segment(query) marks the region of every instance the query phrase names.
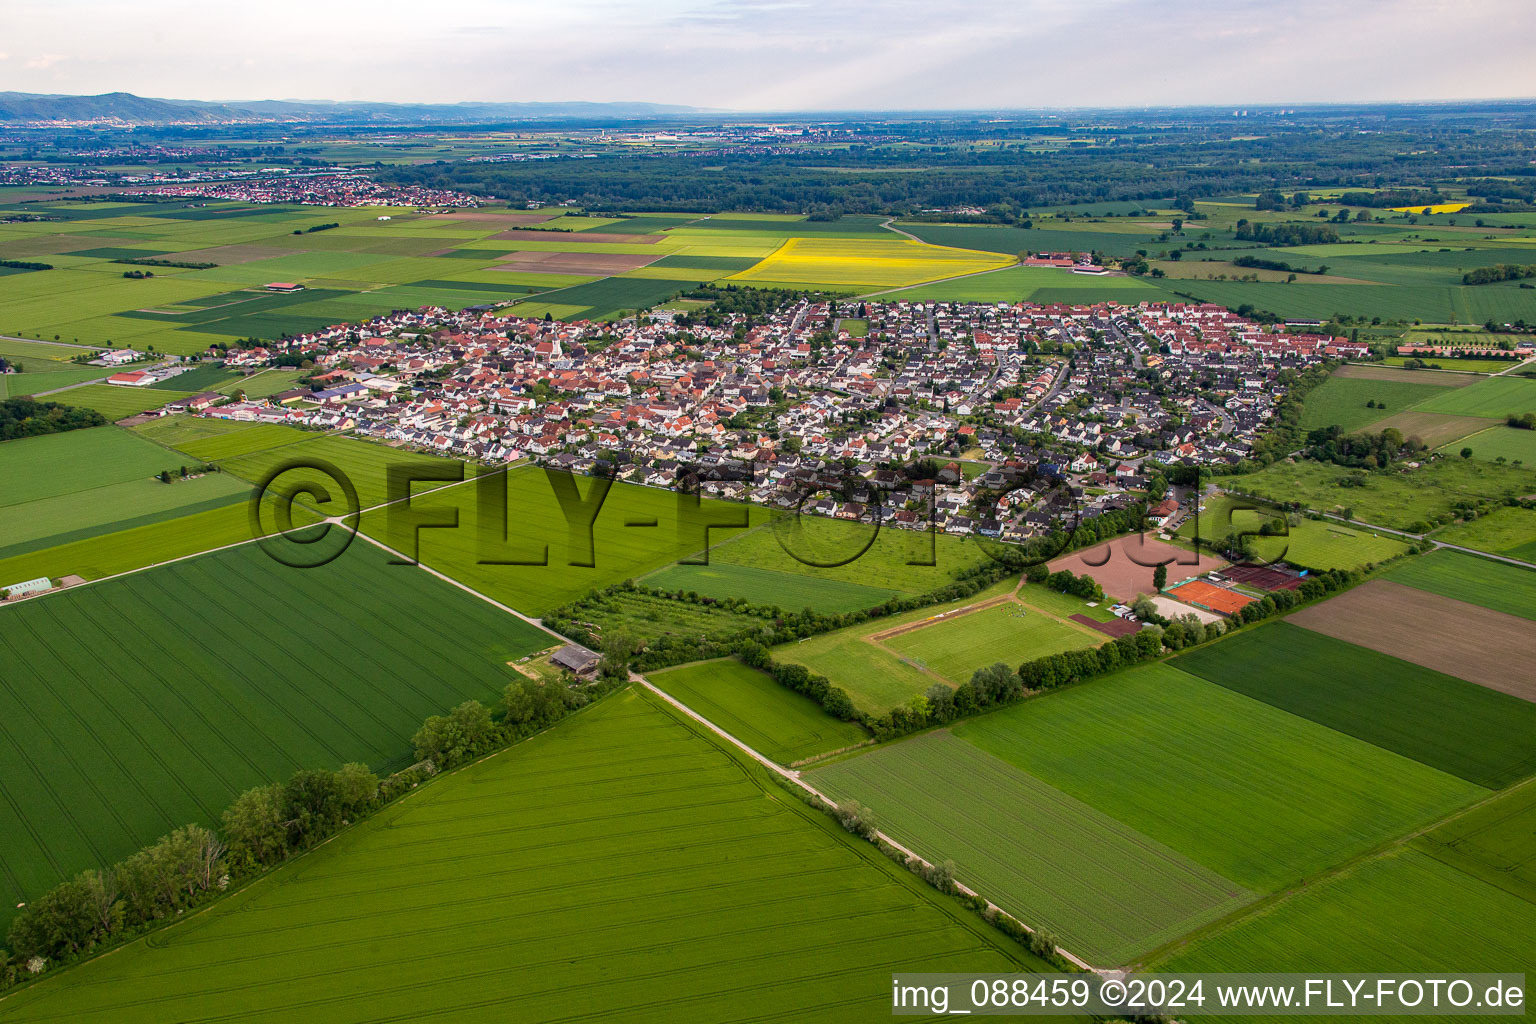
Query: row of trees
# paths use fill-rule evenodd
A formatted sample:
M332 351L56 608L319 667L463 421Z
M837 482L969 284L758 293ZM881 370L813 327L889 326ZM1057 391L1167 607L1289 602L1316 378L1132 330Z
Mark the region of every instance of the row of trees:
M1251 241L1269 245L1290 246L1336 243L1340 240L1336 230L1325 225L1253 223L1244 218L1238 220L1235 226L1234 239L1241 241Z
M256 787L241 793L222 814L218 830L195 824L185 825L110 867L84 871L29 902L13 921L0 954L0 988L134 935L212 899L236 883L311 848L358 819L407 792L437 773L546 728L608 689L600 686L579 690L560 684L521 680L508 685L495 711L475 701L465 702L445 716L429 717L413 739L418 764L381 780L364 764L350 763L335 771L305 768L285 782Z
M1536 277L1536 265L1523 265L1499 264L1492 266L1478 267L1463 274L1464 285L1477 285Z

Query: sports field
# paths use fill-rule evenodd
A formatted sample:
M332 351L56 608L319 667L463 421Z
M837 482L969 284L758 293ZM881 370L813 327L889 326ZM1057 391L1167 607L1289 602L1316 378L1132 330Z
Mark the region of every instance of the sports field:
M859 744L870 736L859 724L835 720L811 699L775 682L772 677L732 659L721 659L650 673L651 682L752 748L786 765Z
M549 645L549 636L417 570L388 564L384 554L361 541L323 568L300 571L277 564L253 544L0 609L0 658L11 668L0 675L0 767L11 799L0 804L0 877L8 908L84 867L109 864L188 820L212 822L237 792L306 767L332 767L356 759L380 768L400 767L419 722L469 697L492 698L514 677L506 661Z
M767 780L765 774L645 695L626 690L517 747L446 777L185 923L0 1001L0 1021L111 1020L116 1024L196 1018L235 1004L245 1018L341 1022L392 1016L406 1018L622 1020L642 1024L676 1021L841 1021L889 1018L889 971L1033 970L1039 964L973 916ZM604 984L590 984L600 963Z
M879 643L958 685L969 680L977 669L999 662L1015 667L1020 663L1064 651L1099 645L1106 637L1079 625L1058 619L1010 600L972 613L951 617L891 636L874 635Z
M945 680L933 672L871 640L872 635L920 622L939 614L1004 595L1014 587L1014 581L1008 580L968 598L878 619L775 647L771 650L776 660L804 665L813 672L823 675L848 692L857 708L878 715ZM948 680L953 686L967 679Z
M1204 537L1219 538L1235 532L1250 535L1261 558L1267 562L1287 561L1314 570L1361 567L1368 563L1385 561L1408 551L1407 543L1389 534L1378 534L1333 520L1316 520L1305 518L1295 525L1285 525L1286 534L1269 537L1259 536L1258 531L1266 522L1285 523L1284 514L1266 509L1255 509L1255 502L1223 495L1207 498L1197 523L1193 518L1178 529L1179 536L1189 538L1198 530ZM1174 568L1170 566L1170 578L1174 578Z
M860 610L878 605L897 595L899 591L840 580L828 580L753 566L729 564L715 557L709 565L675 565L666 567L644 578L645 585L666 590L692 591L708 597L744 599L754 604L773 606L796 611L807 607L819 612L843 612Z
M1478 786L1160 663L1137 668L960 723L955 734L1246 888L1262 892L1281 887L1424 822L1431 821L1487 791Z
M1282 621L1271 623L1178 656L1170 664L1232 690L1478 785L1497 789L1536 771L1536 704ZM1333 601L1313 606L1327 612Z
M1053 572L1062 570L1091 577L1102 585L1107 595L1129 602L1141 593L1155 593L1154 576L1157 563L1166 564L1168 581L1175 582L1223 567L1229 563L1207 551L1197 551L1167 543L1147 534L1134 534L1054 559L1047 566Z
M872 809L883 830L931 861L954 860L958 878L1021 919L1054 932L1066 948L1096 964L1116 964L1232 910L1253 895L1159 843L944 730L922 735L811 771L809 781L839 801L855 799Z

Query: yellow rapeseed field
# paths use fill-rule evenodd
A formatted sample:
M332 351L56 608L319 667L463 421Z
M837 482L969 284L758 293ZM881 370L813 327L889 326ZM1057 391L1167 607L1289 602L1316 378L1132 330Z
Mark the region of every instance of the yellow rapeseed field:
M821 286L838 290L900 287L1010 266L1015 259L1001 254L934 245L907 239L825 239L800 237L790 239L760 263L728 279L739 282Z
M1420 206L1409 206L1390 208L1395 212L1429 214L1456 213L1471 205L1469 202L1459 202Z

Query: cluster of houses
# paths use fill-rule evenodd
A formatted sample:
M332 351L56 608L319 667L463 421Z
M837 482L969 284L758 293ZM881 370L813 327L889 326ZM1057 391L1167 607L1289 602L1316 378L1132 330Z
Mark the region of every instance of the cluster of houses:
M727 316L711 327L665 312L613 323L538 321L488 312L423 308L227 353L227 365L261 367L284 355L302 354L315 368L308 384L264 400L205 406L202 415L353 431L384 443L498 464L523 459L578 473L603 473L653 487L698 486L704 493L852 519L1020 540L1046 531L1066 513L1089 516L1131 504L1148 485L1144 463L1231 463L1245 457L1284 394L1285 371L1366 352L1342 338L1283 332L1203 304L831 303L802 300L765 317Z
M124 194L241 201L262 204L279 203L337 207L381 206L427 208L443 207L475 208L491 200L455 191L414 185L388 185L377 182L364 173L349 169L320 174L306 173L266 174L249 178L237 171L210 181L188 183L183 180L168 184L172 179L146 181L143 187L125 189Z

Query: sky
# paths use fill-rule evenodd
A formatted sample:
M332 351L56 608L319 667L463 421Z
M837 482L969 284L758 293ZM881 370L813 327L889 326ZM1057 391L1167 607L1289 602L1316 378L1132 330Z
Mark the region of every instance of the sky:
M268 0L253 5L184 0L4 0L0 5L0 91L83 94L122 90L145 96L210 100L311 99L430 102L485 101L643 101L742 111L980 109L1440 100L1536 97L1536 2L1521 0L897 0L863 3L841 0L431 0Z

